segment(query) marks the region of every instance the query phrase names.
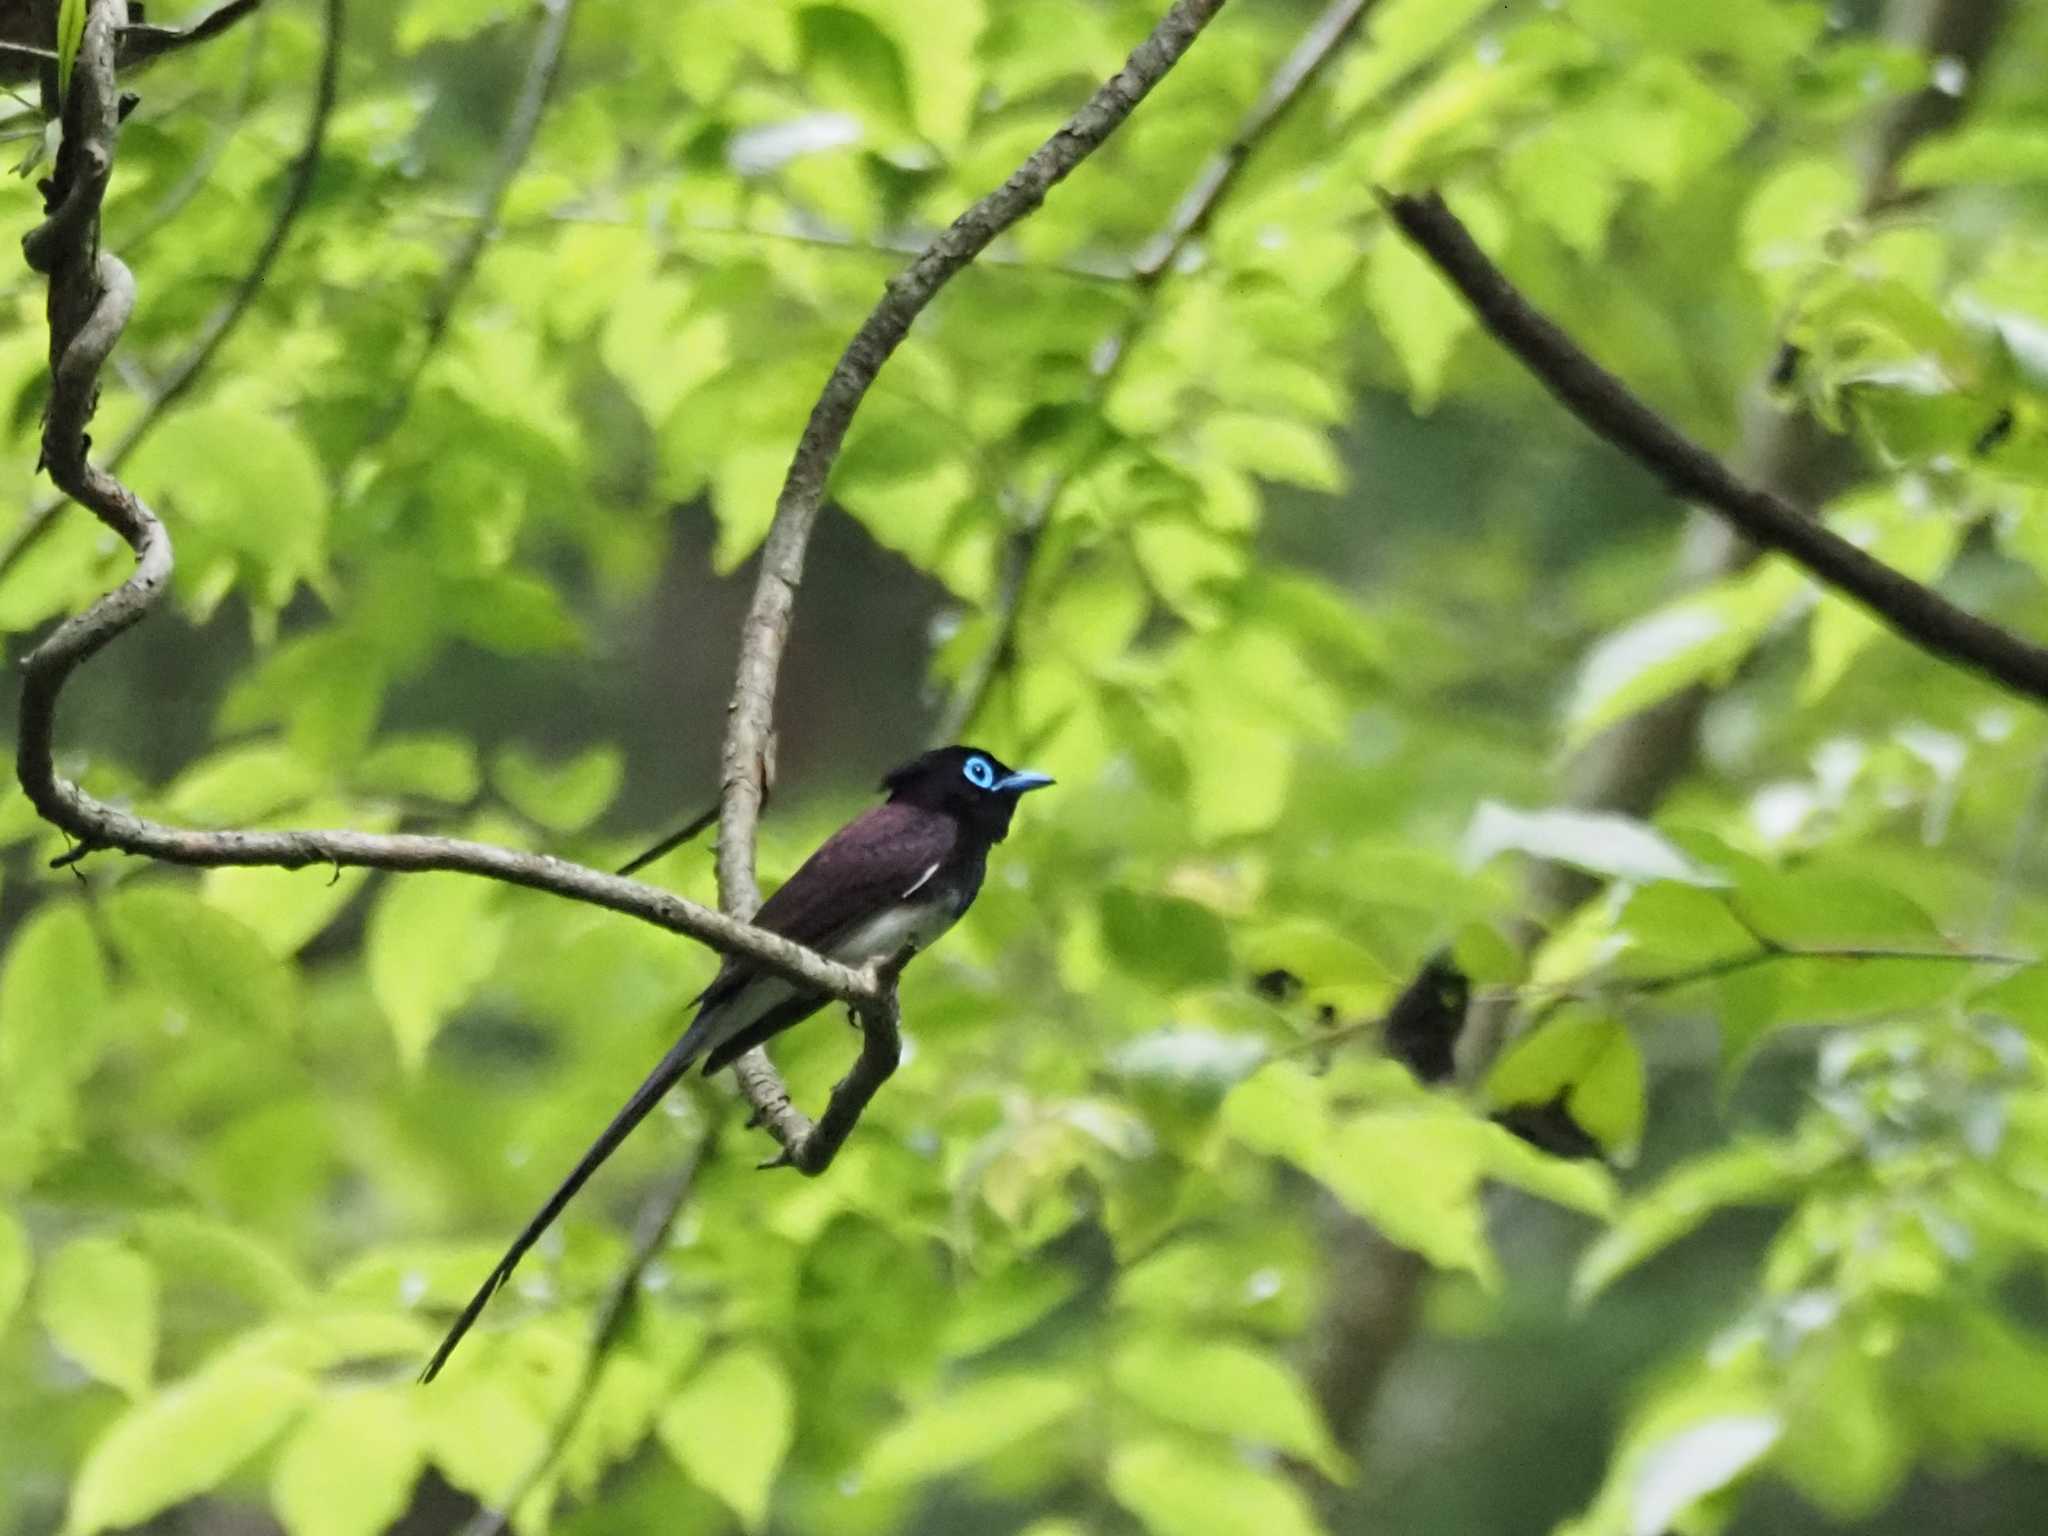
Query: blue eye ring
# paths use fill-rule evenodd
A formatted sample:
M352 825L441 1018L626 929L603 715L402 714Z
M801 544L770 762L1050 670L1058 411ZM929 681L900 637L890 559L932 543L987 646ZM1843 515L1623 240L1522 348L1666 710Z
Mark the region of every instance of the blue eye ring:
M995 774L992 766L986 758L977 755L969 758L964 765L963 772L968 782L978 788L985 790L992 789L995 782Z

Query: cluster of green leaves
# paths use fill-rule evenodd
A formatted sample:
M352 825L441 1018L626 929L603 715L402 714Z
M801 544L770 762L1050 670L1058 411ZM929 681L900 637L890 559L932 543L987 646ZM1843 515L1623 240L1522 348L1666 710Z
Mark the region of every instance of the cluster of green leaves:
M1028 806L971 918L906 983L909 1056L825 1180L754 1173L731 1126L560 1455L515 1513L518 1528L892 1531L924 1519L1042 1535L1320 1530L1303 1483L1352 1475L1318 1410L1304 1340L1339 1273L1317 1249L1319 1191L1493 1306L1514 1286L1487 1214L1524 1197L1605 1227L1582 1258L1584 1304L1732 1202L1792 1212L1719 1348L1679 1356L1631 1419L1586 1531L1710 1524L1759 1471L1844 1514L1876 1508L1912 1467L2044 1442L2029 1376L2045 1350L2000 1286L2042 1265L2044 1091L2038 981L1945 958L1845 959L1848 948L1932 954L1996 921L2022 949L2048 941L2048 910L2000 871L2044 729L1773 564L1656 608L1667 540L1588 535L1527 470L1562 429L1482 345L1464 306L1378 218L1374 186L1441 182L1480 238L1602 357L1713 439L1778 337L1798 348L1783 393L1868 452L1869 476L1828 515L1892 563L2018 614L2044 581L2037 205L2039 82L1908 158L1905 185L1979 199L1972 222L1870 209L1842 147L1871 108L1936 68L1802 3L1581 0L1559 8L1385 0L1326 77L1263 142L1191 255L1152 288L1123 277L1309 17L1234 7L1107 147L923 318L866 401L831 485L835 504L942 593L931 680L964 676L995 633L998 552L1045 505L1014 645L976 734L1062 779ZM1129 0L856 0L663 7L581 0L557 96L441 347L420 351L534 25L500 0L369 0L353 7L342 94L312 197L271 281L192 399L159 423L125 470L173 529L183 616L247 621L193 761L161 775L127 767L93 690L176 691L128 646L77 682L88 785L192 825L424 827L616 863L622 759L607 745L502 743L486 708L429 733L390 725L393 699L471 654L607 668L674 535L677 506L709 509L721 572L755 550L815 389L906 245L1008 174L1157 18ZM370 1536L436 1478L486 1503L523 1488L581 1375L590 1310L625 1256L624 1198L724 1112L714 1086L649 1127L526 1266L440 1383L410 1385L439 1325L681 1022L712 957L620 918L460 878L329 871L41 870L57 845L16 795L0 806L13 923L0 997L0 1520L88 1536L202 1495L265 1504L293 1536ZM300 6L163 66L126 130L106 227L144 292L95 435L113 443L239 276L301 138L320 33ZM1651 1136L1646 1083L1669 1020L1707 1017L1730 1081L1827 1023L1814 1107L1622 1194L1609 1171L1537 1152L1489 1114L1555 1102L1625 1166ZM1551 812L1546 755L1701 680L1722 687L1701 774L1663 826ZM1482 988L1520 990L1517 1032L1475 1096L1430 1090L1318 1016L1366 1020L1446 941ZM1335 434L1383 390L1527 434L1475 489L1348 465ZM0 579L0 623L20 634L85 603L120 570L121 551L74 515ZM27 282L6 294L0 385L13 403L0 492L27 505L46 338ZM1525 962L1510 948L1518 854L1572 862L1601 888ZM822 1017L776 1049L801 1100L821 1103L851 1045ZM854 801L826 795L770 819L763 873L781 876ZM685 852L655 873L708 901L708 861ZM1246 984L1276 966L1306 983L1284 1006ZM1310 534L1358 475L1344 535Z

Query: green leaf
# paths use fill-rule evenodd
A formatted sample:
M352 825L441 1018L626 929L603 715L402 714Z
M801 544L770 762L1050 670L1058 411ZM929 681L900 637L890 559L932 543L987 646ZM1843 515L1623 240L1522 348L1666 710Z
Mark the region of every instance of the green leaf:
M778 1358L760 1347L741 1345L724 1351L702 1368L657 1420L657 1436L689 1476L729 1505L750 1532L765 1528L776 1475L794 1438L795 1400L787 1375Z
M73 1487L65 1530L68 1536L89 1536L98 1531L140 1525L171 1505L216 1488L281 1434L314 1390L304 1376L271 1368L226 1363L205 1370L129 1409L112 1423L89 1450Z
M201 614L209 613L232 585L240 586L258 610L280 610L303 581L316 581L323 575L329 507L326 477L314 452L297 430L266 412L216 403L180 410L178 431L152 434L131 456L124 475L151 505L177 521L180 577L186 599Z
M1567 745L1578 747L1607 727L1696 684L1724 683L1799 595L1803 584L1798 570L1788 562L1765 562L1744 575L1733 577L1663 607L1607 636L1591 650L1580 672L1566 715Z
M105 1036L108 986L102 950L84 909L74 900L50 901L29 914L13 938L0 979L0 1079L21 1095L38 1088L68 1090L93 1069Z
M307 1299L308 1285L286 1256L252 1232L194 1211L170 1210L145 1214L135 1221L134 1241L153 1258L160 1274L175 1284L180 1275L188 1276L212 1292L230 1291L267 1310L291 1307Z
M1152 1536L1222 1536L1226 1533L1257 1533L1261 1536L1319 1536L1321 1529L1302 1493L1279 1472L1250 1465L1209 1442L1160 1436L1117 1447L1107 1469L1110 1490L1116 1499L1134 1514Z
M1390 225L1382 228L1367 254L1365 277L1367 304L1409 378L1411 402L1418 412L1429 412L1440 398L1449 365L1459 342L1477 323L1468 303L1415 247ZM1504 237L1506 220L1492 202L1470 194L1453 199L1460 217L1482 248L1498 249Z
M982 1463L1002 1451L1070 1417L1081 1406L1085 1395L1078 1382L1043 1372L1016 1372L979 1379L914 1410L885 1430L872 1442L862 1463L862 1482L876 1488L892 1488L921 1482Z
M1205 446L1235 466L1267 480L1334 494L1342 490L1345 478L1343 467L1325 431L1292 420L1227 411L1207 418L1203 433Z
M1917 187L1952 185L1989 186L2048 183L2048 128L1988 120L1920 144L1906 158L1898 174L1903 185Z
M1947 568L1961 546L1964 524L1944 511L1913 509L1898 495L1881 493L1857 498L1832 510L1827 520L1834 530L1901 574L1927 585L1937 580ZM1825 591L1820 595L1812 622L1809 665L1801 686L1801 702L1810 704L1825 696L1841 679L1859 654L1887 630L1864 606Z
M1804 949L1887 945L1938 951L1944 943L1937 923L1914 899L1859 872L1817 866L1788 869L1759 868L1746 873L1728 900L1750 929L1781 946Z
M1498 1284L1498 1268L1484 1231L1479 1185L1489 1157L1488 1132L1499 1130L1471 1116L1430 1110L1417 1113L1402 1111L1367 1113L1344 1124L1318 1154L1313 1171L1350 1210L1372 1222L1389 1240L1422 1256L1437 1268L1467 1271L1490 1289Z
M350 773L353 785L366 793L418 796L455 805L465 804L476 795L480 782L475 750L467 740L451 734L426 734L388 738L353 765Z
M1468 867L1476 867L1509 850L1559 863L1612 879L1635 882L1674 881L1697 885L1723 884L1716 874L1700 866L1647 825L1618 814L1556 809L1529 813L1493 801L1482 802L1466 834L1461 854Z
M537 824L558 832L578 832L596 819L611 804L624 778L623 756L615 747L596 747L556 764L544 763L516 745L508 745L498 753L493 765L493 780L498 790L512 806Z
M33 1267L33 1252L27 1232L20 1220L11 1210L0 1208L0 1335L4 1333L27 1291Z
M253 823L301 802L324 787L319 776L287 746L272 742L258 742L228 748L209 756L180 775L164 794L166 813L180 821L208 827L229 827Z
M1485 1096L1494 1105L1549 1104L1561 1094L1570 1117L1613 1154L1631 1151L1640 1139L1646 1104L1645 1074L1641 1055L1627 1026L1611 1015L1581 1006L1569 1006L1514 1041L1486 1077Z
M57 56L59 101L68 96L69 82L83 38L88 12L88 0L61 0L57 20Z
M300 999L295 974L277 960L247 926L200 901L191 890L163 884L123 888L105 904L107 924L129 970L165 993L186 1013L193 1028L279 1035L294 1030L299 1023Z
M38 1289L38 1317L57 1345L95 1377L118 1387L132 1398L139 1398L149 1389L158 1345L158 1278L146 1259L115 1239L86 1236L63 1245L45 1262Z
M1133 974L1161 987L1190 987L1224 980L1231 972L1229 936L1223 921L1212 909L1187 899L1112 887L1101 894L1102 932L1114 959Z
M1631 1202L1582 1257L1573 1280L1573 1294L1580 1303L1589 1301L1626 1273L1686 1235L1723 1208L1778 1203L1794 1195L1825 1160L1825 1150L1791 1148L1780 1143L1743 1142L1715 1150L1680 1166L1644 1195Z
M443 590L443 614L454 632L486 649L507 656L541 655L577 649L583 644L582 631L555 588L534 577L510 572L448 584Z
M1311 1394L1292 1371L1264 1352L1236 1342L1153 1334L1140 1336L1120 1349L1111 1362L1111 1376L1120 1391L1158 1416L1181 1426L1260 1443L1309 1462L1338 1483L1349 1480L1349 1462L1332 1440Z
M322 1398L302 1420L280 1450L270 1485L273 1510L290 1536L379 1536L393 1525L410 1505L414 1488L425 1465L425 1445L410 1410L407 1390L345 1388Z
M209 870L201 876L200 895L206 904L242 924L253 933L271 955L281 960L290 958L330 925L368 879L368 869L311 866L298 870L258 867L232 867Z
M366 941L371 992L391 1022L401 1061L409 1072L419 1069L438 1030L491 973L502 950L507 925L499 910L500 894L489 882L456 873L407 874L388 880L371 915Z

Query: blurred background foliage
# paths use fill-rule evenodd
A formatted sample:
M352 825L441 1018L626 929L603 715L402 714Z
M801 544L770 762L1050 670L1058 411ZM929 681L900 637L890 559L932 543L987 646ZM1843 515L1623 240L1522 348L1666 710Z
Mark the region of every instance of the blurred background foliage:
M1918 653L1781 562L1746 565L1537 393L1378 215L1374 187L1438 184L1512 275L1657 404L1901 568L2038 637L2048 543L2048 10L1994 1L1379 0L1156 282L1134 265L1315 14L1251 0L1229 9L1121 133L928 311L861 411L812 554L779 710L781 769L761 862L778 879L924 737L1015 616L970 737L1061 780L1027 805L970 920L905 983L908 1058L825 1179L759 1172L724 1083L692 1086L588 1191L433 1388L411 1379L449 1312L682 1021L714 957L619 917L452 876L157 870L103 854L70 871L16 790L0 803L0 1528L361 1535L444 1530L518 1492L517 1530L1084 1533L2017 1531L2048 1507L2048 1004L2042 713ZM138 77L105 227L142 289L96 428L172 529L178 603L73 685L65 764L99 792L188 824L441 829L612 864L708 796L749 563L810 400L890 271L1058 124L1157 19L1126 0L577 0L538 138L506 145L556 13L502 0L350 0L338 44L313 0L281 0ZM645 1194L721 1119L724 1133L560 1456L534 1477ZM75 511L0 549L0 615L15 651L119 577L125 553ZM1368 1027L1430 954L1448 945L1479 993L1461 1088L1420 1085ZM24 270L0 290L0 494L30 516L45 365L41 294ZM186 391L159 401L277 221L331 45L339 88L304 203L251 304ZM800 1099L819 1104L853 1047L827 1014L777 1045ZM31 173L0 191L11 228L33 223L34 93L4 107ZM1584 744L1665 766L1627 794L1567 768ZM1562 1120L1602 1155L1552 1157L1495 1113ZM709 857L688 847L650 874L709 900Z

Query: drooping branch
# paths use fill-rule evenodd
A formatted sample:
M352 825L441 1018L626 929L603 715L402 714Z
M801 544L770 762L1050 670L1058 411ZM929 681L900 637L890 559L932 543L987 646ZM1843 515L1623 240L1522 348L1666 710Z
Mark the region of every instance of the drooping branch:
M73 671L150 612L166 591L172 567L171 543L159 519L125 484L88 458L87 428L96 404L99 373L133 309L136 284L125 264L99 247L99 210L114 161L120 111L112 42L123 7L119 0L92 0L66 108L64 144L50 186L45 221L23 239L30 266L49 275L52 387L41 446L50 477L131 546L136 564L126 582L56 628L24 661L17 755L17 777L39 814L77 839L84 850L110 849L189 866L356 866L402 872L441 870L474 874L600 906L694 938L721 952L744 955L779 975L857 1006L881 1005L892 988L881 967L855 972L768 932L665 891L552 857L466 840L414 834L376 835L342 830L200 831L154 821L101 802L57 772L53 756L58 697Z
M1712 453L1683 434L1585 353L1561 328L1534 307L1484 253L1440 197L1431 194L1390 196L1385 203L1395 224L1468 300L1484 327L1589 428L1655 473L1676 495L1716 513L1758 545L1791 558L1817 579L1862 605L1897 634L1929 653L1979 673L2028 698L2048 702L2048 649L1962 609L1937 592L1876 559L1773 491L1747 483Z
M749 916L760 902L753 864L763 756L772 724L776 683L809 541L829 478L855 413L881 368L940 289L1004 231L1037 208L1051 188L1103 144L1185 53L1225 0L1178 0L1122 68L1002 184L959 216L919 257L887 282L884 296L847 345L810 414L780 493L763 549L756 587L742 628L738 664L721 759L722 806L719 827L718 872L721 903L728 912Z
M852 337L826 382L799 440L764 543L755 591L742 625L735 682L722 751L717 870L721 906L736 917L751 917L761 901L754 867L756 831L772 752L774 692L809 542L834 464L865 393L913 323L942 287L1007 229L1037 208L1051 188L1100 147L1185 53L1225 0L1178 0L1121 69L1004 182L965 211L910 264L887 282L883 298ZM784 1159L807 1172L820 1171L876 1089L894 1069L898 1052L893 996L859 1011L866 1044L853 1073L836 1089L824 1120L814 1128L795 1107L765 1052L756 1047L733 1064L741 1090L784 1147Z
M1184 253L1206 232L1258 145L1286 118L1377 4L1377 0L1333 0L1288 54L1226 144L1200 168L1161 229L1142 248L1131 264L1138 299L1127 319L1091 357L1090 402L1099 408L1152 315L1156 293ZM1012 660L1032 568L1059 501L1075 476L1072 469L1055 476L1015 518L1001 551L994 598L990 604L991 634L942 707L932 738L936 745L958 739L973 725L997 679Z

